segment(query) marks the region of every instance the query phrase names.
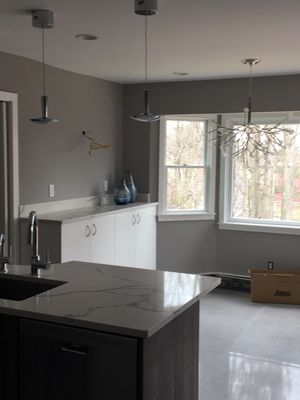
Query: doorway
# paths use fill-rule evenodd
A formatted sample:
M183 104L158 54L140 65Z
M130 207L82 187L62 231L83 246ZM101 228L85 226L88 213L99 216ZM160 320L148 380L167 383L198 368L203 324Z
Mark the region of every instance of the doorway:
M19 165L18 142L18 113L17 94L0 91L0 233L5 233L6 243L5 249L8 254L10 245L12 248L12 262L17 264L19 257L19 225L18 221L19 213Z

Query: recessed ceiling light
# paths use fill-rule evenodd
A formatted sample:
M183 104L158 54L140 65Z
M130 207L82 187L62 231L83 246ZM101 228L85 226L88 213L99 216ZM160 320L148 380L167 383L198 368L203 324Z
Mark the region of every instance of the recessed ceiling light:
M91 34L77 34L75 37L75 38L83 40L95 40L99 39L99 37L95 35Z
M184 76L189 75L189 73L187 72L173 72L173 75Z

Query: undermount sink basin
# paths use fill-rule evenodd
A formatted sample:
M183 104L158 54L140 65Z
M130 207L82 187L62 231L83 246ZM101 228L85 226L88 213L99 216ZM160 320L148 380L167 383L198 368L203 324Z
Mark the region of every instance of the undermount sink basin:
M37 278L23 279L20 277L8 276L0 277L0 299L6 299L10 300L21 301L39 294L49 290L66 283L61 281L47 280L39 281Z

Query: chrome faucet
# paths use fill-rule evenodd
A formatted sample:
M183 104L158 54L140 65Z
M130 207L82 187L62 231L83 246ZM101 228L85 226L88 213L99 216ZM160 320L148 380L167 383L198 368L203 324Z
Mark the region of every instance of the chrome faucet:
M31 259L31 273L32 275L36 275L39 273L39 269L47 269L50 265L49 256L49 252L47 252L46 260L46 264L41 261L41 257L39 254L39 244L38 225L38 221L37 214L35 211L31 211L29 215L28 234L28 244L33 246L33 253Z
M2 232L0 235L0 271L4 272L6 271L6 267L10 260L10 255L5 256L5 236Z

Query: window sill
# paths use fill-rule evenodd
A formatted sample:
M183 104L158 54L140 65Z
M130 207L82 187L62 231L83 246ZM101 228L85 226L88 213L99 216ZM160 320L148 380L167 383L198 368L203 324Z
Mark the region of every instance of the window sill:
M257 232L266 233L281 234L296 235L300 235L300 226L290 225L260 224L250 223L234 222L223 222L218 224L220 230L233 230L240 231Z
M215 218L215 213L167 213L165 214L159 214L158 217L158 222L185 221L207 220L214 220Z

